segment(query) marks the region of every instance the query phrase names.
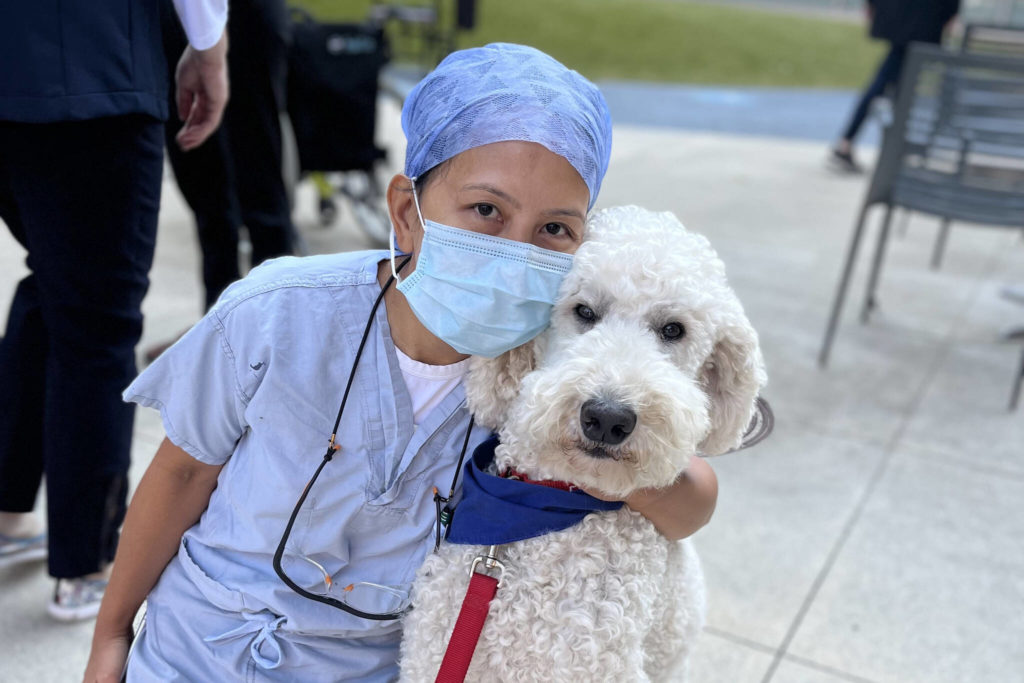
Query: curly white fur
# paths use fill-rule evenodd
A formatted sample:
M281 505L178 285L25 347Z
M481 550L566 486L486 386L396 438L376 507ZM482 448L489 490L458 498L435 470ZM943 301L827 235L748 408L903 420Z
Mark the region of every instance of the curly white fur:
M563 480L623 498L638 488L671 485L695 454L716 455L738 446L753 413L755 398L766 380L757 337L726 280L724 267L704 237L687 231L671 213L654 213L635 207L617 207L594 215L555 305L550 329L534 342L493 360L475 359L465 388L477 421L500 430L496 467L510 466L533 479ZM626 507L616 512L593 513L570 529L505 546L502 559L507 568L485 625L466 680L475 681L606 681L681 680L689 650L704 621L704 587L699 562L690 543L665 541L646 519ZM414 609L406 619L401 661L403 681L434 681L467 587L469 565L485 548L446 544L423 565L414 588ZM591 398L627 407L638 417L634 429L621 443L596 442L588 438L580 410Z

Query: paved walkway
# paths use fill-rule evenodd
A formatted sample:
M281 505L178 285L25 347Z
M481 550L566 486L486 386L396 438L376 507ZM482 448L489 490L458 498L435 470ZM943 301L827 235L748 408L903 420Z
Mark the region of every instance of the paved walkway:
M600 83L616 124L665 127L740 135L780 137L792 139L834 141L842 131L852 113L858 93L849 90L764 88L754 87L712 87L618 81ZM878 116L867 119L858 138L858 144L877 145L880 139Z
M691 681L706 683L1012 683L1024 680L1024 515L1020 514L1024 492L1024 409L1009 415L1006 404L1020 348L997 339L1005 324L1024 320L1024 309L998 298L999 287L1024 278L1024 252L1019 235L992 229L954 228L942 271L926 268L937 222L916 216L892 246L880 292L881 308L867 327L844 318L829 371L819 371L814 363L838 269L866 179L826 173L823 141L707 132L677 127L622 124L617 127L612 163L599 205L633 203L676 212L688 226L707 235L719 252L761 338L771 378L767 394L779 418L775 435L752 451L715 459L721 494L715 518L696 538L707 576L710 602L709 624L696 649ZM79 676L88 652L91 625L57 625L45 616L44 603L51 588L41 564L0 571L0 682L73 681ZM167 183L142 347L164 340L193 323L200 312L197 248L187 212L172 183ZM345 211L329 230L315 227L311 188L301 187L297 212L300 228L313 251L362 248L367 241L352 230ZM132 482L137 482L162 435L154 412L138 411ZM19 248L0 230L0 301L7 301L24 269ZM395 161L403 158L396 110L388 105L382 111L381 137ZM841 125L822 116L821 131Z

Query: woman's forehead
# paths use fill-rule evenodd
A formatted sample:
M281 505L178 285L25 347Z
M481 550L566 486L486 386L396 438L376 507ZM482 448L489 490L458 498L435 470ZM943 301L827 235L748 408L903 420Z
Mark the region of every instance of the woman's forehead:
M518 141L505 141L473 148L453 157L440 177L455 191L465 191L495 189L519 201L531 198L552 198L565 205L582 204L584 213L588 202L589 190L582 177L566 159L537 143Z

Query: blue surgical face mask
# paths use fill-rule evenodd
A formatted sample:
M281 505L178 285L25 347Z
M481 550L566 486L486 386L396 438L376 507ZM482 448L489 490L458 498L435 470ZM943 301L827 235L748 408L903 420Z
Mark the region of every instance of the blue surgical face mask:
M394 232L391 237L391 266L398 285L419 321L432 333L460 353L493 358L532 339L549 325L552 306L562 281L572 263L572 255L545 249L530 244L482 234L423 219L414 187L414 201L424 233L415 271L403 280L395 272Z

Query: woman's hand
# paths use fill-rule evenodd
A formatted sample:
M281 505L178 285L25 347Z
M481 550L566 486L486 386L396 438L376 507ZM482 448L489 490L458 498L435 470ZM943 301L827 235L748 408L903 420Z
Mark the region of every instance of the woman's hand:
M703 458L693 457L686 471L670 486L658 489L648 488L636 490L623 501L627 506L648 518L662 536L671 541L683 539L695 533L709 521L716 506L718 491L717 478L713 470ZM615 500L598 491L588 490L590 494L603 500Z
M127 656L132 636L132 624L141 605L160 577L165 567L177 552L184 532L199 520L209 501L222 466L202 463L165 438L142 478L128 508L110 578L97 616L91 652L85 679L88 683L99 681L119 681Z
M87 667L84 676L83 683L119 683L126 663L132 636L130 632L124 633L117 633L110 636L104 636L97 632L94 637Z

